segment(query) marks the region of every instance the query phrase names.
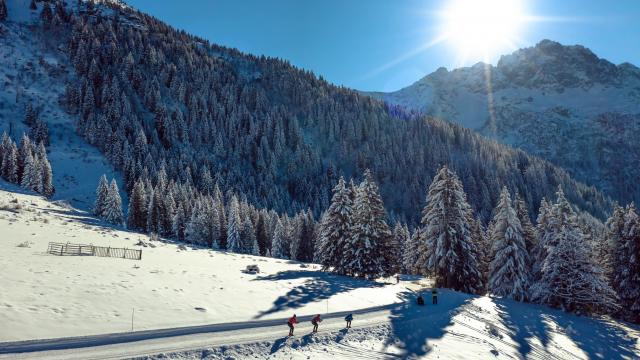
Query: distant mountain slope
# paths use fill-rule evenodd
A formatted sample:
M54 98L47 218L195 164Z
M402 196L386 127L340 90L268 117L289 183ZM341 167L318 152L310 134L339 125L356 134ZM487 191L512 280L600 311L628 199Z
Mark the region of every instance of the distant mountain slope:
M38 34L33 32L26 24L37 24L39 20L38 12L29 10L29 0L9 1L10 20L19 20L20 24L12 21L3 24L0 21L0 136L4 131L18 141L23 133L29 134L29 127L24 123L26 107L31 104L38 113L38 119L46 123L49 131L51 144L48 148L48 157L55 171L53 181L56 191L54 198L68 200L75 206L86 210L92 208L96 185L100 176L105 173L110 177L119 176L101 152L89 144L75 132L75 122L59 102L65 91L65 84L75 79L75 74L62 45L55 42L34 39Z
M152 17L134 11L118 2L38 2L32 17L38 19L33 26L21 15L15 19L10 11L22 12L27 4L18 0L9 0L10 13L2 41L10 42L23 31L32 35L25 38L33 48L55 51L73 67L70 75L51 87L64 86L64 95L57 101L73 121L77 132L104 154L114 168L122 172L126 191L131 191L136 181L142 181L149 191L161 184L163 201L176 209L181 206L189 219L197 193L208 194L216 182L226 194L235 193L257 206L290 213L309 208L318 216L327 207L331 190L340 175L360 177L365 168L370 168L378 181L387 208L395 218L417 223L427 187L439 166L447 164L459 173L477 215L487 221L496 202L500 185L506 185L514 192L522 193L533 215L542 197L551 197L558 185L562 186L572 202L600 218L610 207L609 201L594 189L574 181L567 173L547 162L485 139L464 128L428 117L414 116L349 89L334 86L308 72L293 67L284 60L253 56L210 44L204 40L176 30ZM171 181L182 185L181 190L164 191ZM8 54L0 60L5 67L15 60ZM8 116L19 119L23 116L16 110ZM27 69L23 76L40 76ZM172 236L170 226L164 234Z
M544 39L534 47L523 49L502 57L496 66L478 64L472 67L448 71L442 68L404 89L391 93L371 93L374 97L468 127L500 142L511 145L548 160L564 168L576 178L594 186L622 202L640 201L640 188L636 183L640 176L640 83L640 69L628 63L616 65L598 57L582 46L566 46Z

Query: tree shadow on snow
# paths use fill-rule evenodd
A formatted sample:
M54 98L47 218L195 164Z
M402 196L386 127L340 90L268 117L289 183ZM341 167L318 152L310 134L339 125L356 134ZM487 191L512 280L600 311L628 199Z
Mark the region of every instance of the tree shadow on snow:
M383 285L372 281L368 281L319 271L301 270L292 270L290 271L282 271L274 275L262 276L255 279L252 281L267 281L290 280L304 278L308 278L304 283L293 288L284 295L277 298L270 309L259 313L253 318L258 319L270 314L290 309L297 309L309 303L325 300L336 294L350 291L355 289L362 288L382 287Z
M453 319L473 297L452 291L441 291L438 305L431 305L431 296L425 296L426 303L423 307L416 304L417 293L409 291L398 294L401 303L391 309L390 321L393 335L387 341L387 346L396 345L404 351L400 358L415 358L424 356L432 350L429 344L429 340L442 338L446 333L445 328L453 324Z
M621 325L616 324L605 319L601 319L589 317L584 317L571 314L562 313L558 311L560 313L551 317L551 318L577 346L587 354L590 359L636 359L640 358L640 353L637 352L640 345L640 338L638 334L640 331L640 327L632 325L628 323L622 323L626 326L631 329L631 333Z
M531 304L525 304L511 300L494 298L493 301L496 305L499 314L503 321L503 325L507 327L512 333L512 339L517 342L518 351L522 358L526 358L533 350L530 342L534 339L538 339L544 348L546 349L550 340L548 324L546 324L546 320L550 318L548 314L548 308L543 309L538 306Z

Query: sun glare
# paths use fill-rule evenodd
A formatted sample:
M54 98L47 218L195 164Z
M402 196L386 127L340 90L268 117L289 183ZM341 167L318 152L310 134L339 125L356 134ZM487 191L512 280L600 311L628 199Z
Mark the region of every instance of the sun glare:
M492 57L504 51L515 49L526 18L524 12L522 0L452 0L450 4L441 14L443 22L442 36L458 55L462 63L470 59L480 59L487 61Z

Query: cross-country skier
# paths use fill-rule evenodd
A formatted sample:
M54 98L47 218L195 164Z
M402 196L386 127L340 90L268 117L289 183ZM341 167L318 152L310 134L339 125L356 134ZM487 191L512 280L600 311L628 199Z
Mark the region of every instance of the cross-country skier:
M438 302L438 293L436 288L433 288L432 291L432 304L436 305Z
M351 328L351 323L353 319L353 314L349 314L344 318L346 322L346 328Z
M290 319L289 317L287 324L289 328L289 336L293 336L294 328L295 324L297 324L297 317L295 313Z
M313 331L314 333L317 332L319 323L320 322L322 321L320 314L317 314L311 321L313 325Z

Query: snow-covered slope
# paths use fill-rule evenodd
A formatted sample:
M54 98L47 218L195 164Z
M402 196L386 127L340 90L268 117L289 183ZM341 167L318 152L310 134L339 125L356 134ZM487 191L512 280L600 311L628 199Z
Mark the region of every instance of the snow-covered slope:
M38 27L24 26L38 19L38 12L29 11L29 0L12 0L7 3L9 10L9 21L0 24L0 135L5 131L19 142L21 135L29 133L29 129L23 122L27 104L31 104L39 113L39 119L48 123L51 144L48 148L48 156L53 169L56 192L54 199L63 199L82 209L89 209L92 205L96 186L101 175L106 174L109 178L116 177L121 185L120 177L96 148L89 145L76 133L73 121L60 105L60 99L64 92L64 86L73 75L72 65L68 64L68 57L64 55L62 45L56 39L56 34L47 32Z
M616 65L598 57L582 46L566 46L544 39L534 47L523 49L502 57L496 66L481 64L450 71L441 68L408 87L392 93L372 93L371 95L410 109L428 113L478 131L484 135L549 160L567 169L574 177L596 187L623 202L640 201L640 189L633 184L640 176L640 101L640 69L628 63Z
M357 315L353 330L341 330L343 323L339 315L322 323L319 335L309 336L310 325L305 320L298 326L296 338L287 340L285 324L242 324L211 328L211 333L166 330L162 338L150 333L133 342L113 336L99 347L82 349L65 346L63 341L57 343L60 350L21 354L18 358L91 358L139 356L182 359L253 358L404 358L491 358L496 357L546 359L631 359L640 357L639 331L636 327L606 319L581 317L540 306L441 290L439 305L421 308L414 306L415 292L420 286L412 279L393 285L356 280L320 272L314 265L186 247L149 239L145 236L106 227L85 213L59 202L52 203L40 197L20 192L20 188L1 182L0 187L0 288L12 290L0 292L0 355L7 341L112 333L125 333L131 330L131 316L134 309L134 331L205 324L281 319L295 312L300 315L361 309L391 304L385 308ZM144 249L141 261L110 258L58 256L45 254L48 241L71 242ZM242 273L247 264L259 264L261 271L257 276ZM141 239L148 247L136 245Z
M358 280L320 272L316 265L307 265L291 261L198 249L157 241L149 242L148 236L109 228L83 212L60 203L51 203L40 197L18 193L19 189L0 181L0 289L12 289L0 293L0 341L8 341L129 331L131 327L131 316L133 310L135 330L225 322L268 319L289 316L294 312L305 314L343 311L393 303L402 287ZM49 241L144 249L141 261L96 257L55 256L46 253ZM251 276L242 272L248 264L258 264L262 273ZM150 244L149 248L135 245L141 240Z

